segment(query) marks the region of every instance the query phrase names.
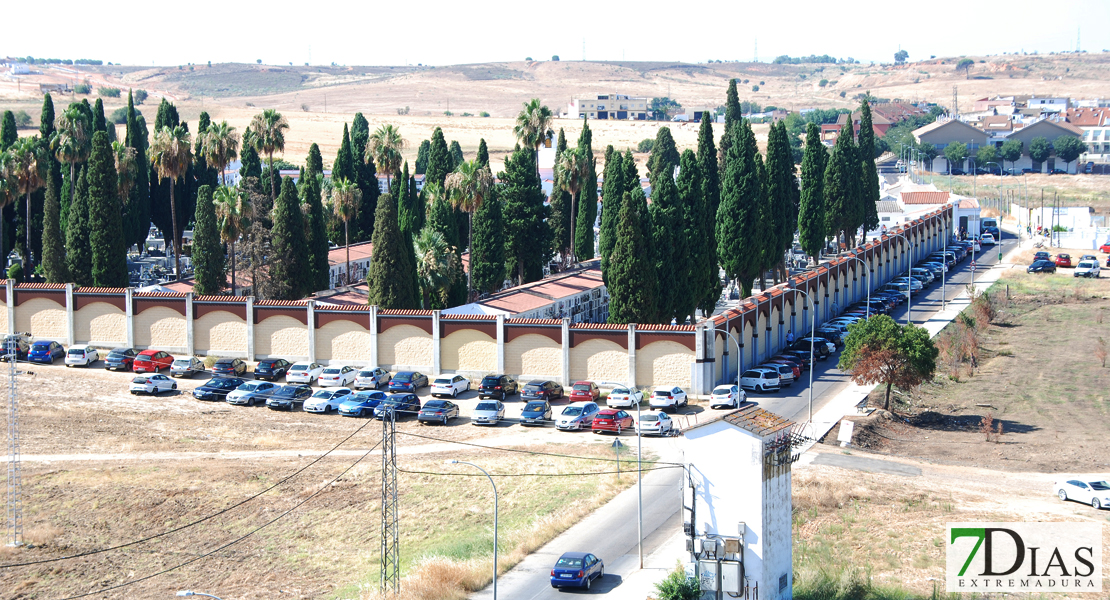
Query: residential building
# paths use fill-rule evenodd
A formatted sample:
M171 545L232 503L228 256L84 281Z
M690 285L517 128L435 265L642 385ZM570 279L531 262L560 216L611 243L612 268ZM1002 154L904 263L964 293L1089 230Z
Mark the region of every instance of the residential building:
M558 319L569 317L573 323L603 323L607 321L609 297L603 281L598 261L584 262L581 268L568 271L531 283L507 289L475 302L445 310L444 315L459 315L478 314L493 315L502 314L509 318L528 319Z
M1015 170L1031 169L1035 172L1051 172L1055 169L1066 169L1074 174L1078 161L1066 165L1057 163L1054 153L1044 163L1036 162L1029 156L1030 141L1039 137L1044 138L1051 144L1057 139L1063 136L1083 137L1083 130L1061 119L1055 118L1044 118L1016 130L1007 137L1007 141L1016 140L1023 144L1023 155L1021 159L1010 165Z
M17 63L8 63L9 73L11 75L19 75L30 74L30 68L29 64L16 62Z
M937 156L932 163L932 170L943 172L948 172L949 167L948 162L944 155L945 148L951 143L960 142L967 145L969 156L974 156L982 146L988 142L988 136L986 132L959 119L948 117L940 117L936 122L923 126L912 133L919 144L931 144L937 149ZM963 165L952 165L957 168L963 168Z
M918 104L898 102L891 102L887 103L875 103L870 106L873 114L873 124L875 115L880 115L887 120L893 125L912 117L916 117L925 115L929 113L929 106L923 103Z
M359 282L365 280L370 266L373 244L367 241L353 244L349 246L350 268L351 276L349 280L345 278L347 266L348 247L341 246L330 249L328 256L329 266L329 288L333 289L344 285L348 282Z
M1069 99L1065 97L1034 97L1029 98L1026 103L1026 107L1032 109L1038 109L1043 113L1059 113L1067 111L1069 104Z
M608 119L625 120L648 120L651 115L651 105L653 98L647 97L635 97L623 94L609 93L594 94L573 99L568 103L567 118L578 119L585 117L604 120Z
M1102 107L1085 107L1069 109L1066 114L1068 123L1079 128L1083 131L1083 140L1087 147L1087 152L1082 156L1082 160L1105 160L1110 158L1110 108Z
M982 130L988 134L987 141L990 145L1000 146L1005 140L1008 135L1014 131L1015 125L1015 121L1011 116L1005 115L991 115L984 117L978 121L978 125Z

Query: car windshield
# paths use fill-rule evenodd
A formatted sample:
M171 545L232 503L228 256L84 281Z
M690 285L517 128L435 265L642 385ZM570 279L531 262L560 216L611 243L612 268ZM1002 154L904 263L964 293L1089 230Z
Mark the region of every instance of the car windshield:
M582 565L582 558L572 558L562 557L557 561L556 567L576 568L580 568Z
M721 386L714 389L713 392L714 395L723 395L731 393L731 388L727 386Z
M529 384L524 388L528 391L541 391L543 388L542 384Z
M143 377L137 377L133 378L132 383L143 384L147 383L147 378Z
M1078 264L1078 268L1092 268L1096 266L1096 263L1089 261L1083 261Z
M230 366L234 363L232 359L221 359L214 363L218 366Z
M274 397L283 398L291 398L296 396L297 388L286 386L284 386L279 389L273 394Z
M409 382L412 378L412 373L400 373L392 378L397 382Z
M445 401L439 400L435 400L433 401L427 402L424 406L425 409L437 409L444 408L446 404Z
M618 388L613 389L610 393L610 397L617 395L627 395L631 392L626 388Z
M358 377L362 378L369 377L373 377L374 375L373 371L367 370L366 370L358 372Z
M329 399L333 396L333 392L329 390L320 390L314 393L312 397L315 398L325 399Z
M438 378L440 379L436 379L434 383L437 385L450 385L452 382L451 378Z
M748 371L743 374L742 378L759 378L761 377L761 373L756 371Z
M192 362L188 359L178 359L173 362L173 366L185 367L189 366Z
M567 416L577 416L582 414L582 407L568 407L563 410L562 415Z
M118 352L112 352L109 354L109 358L114 359L120 359L125 358L125 354Z
M82 356L86 353L84 349L72 349L68 351L68 354L72 356Z
M668 390L655 390L654 393L655 396L670 397L672 393Z
M481 385L497 385L500 383L500 379L497 377L492 377L488 376L482 379Z
M525 412L535 412L544 411L545 407L544 403L540 402L531 402L526 404L523 410Z
M1089 482L1089 484L1093 490L1098 491L1103 491L1110 490L1110 484L1104 481L1097 481L1095 482Z
M334 374L338 374L340 373L340 369L336 368L328 368L323 370L323 374L334 375Z
M49 342L36 342L33 346L34 349L43 350L48 349L50 345Z
M255 391L259 388L261 384L257 383L247 383L242 385L239 389L242 391Z
M309 365L307 364L297 364L290 368L292 369L289 370L298 371L305 371L309 370Z
M208 386L213 387L218 389L231 388L237 387L242 384L240 381L226 379L222 380L218 379L209 382Z
M652 414L646 414L641 417L641 422L655 422L659 420L659 416Z
M572 387L574 391L589 391L591 387L587 384L576 384Z
M475 410L478 411L497 411L497 404L493 402L483 402L478 404Z

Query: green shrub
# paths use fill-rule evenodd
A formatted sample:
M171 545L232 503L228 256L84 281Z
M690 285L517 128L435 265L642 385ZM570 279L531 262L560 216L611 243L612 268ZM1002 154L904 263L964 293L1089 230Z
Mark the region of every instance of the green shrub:
M104 97L118 98L121 94L121 90L117 88L105 87L98 87L97 91L99 96Z
M148 92L142 89L138 89L133 91L132 95L133 99L135 105L139 105L143 103L148 97Z
M651 152L654 146L654 139L650 138L645 138L638 143L637 148L637 152L642 153L647 153Z
M92 89L91 85L87 84L76 84L74 87L74 93L77 94L87 95L91 93Z
M32 122L32 117L24 110L20 110L14 114L18 128L19 127L27 127L31 126Z
M109 119L112 123L117 124L125 124L127 121L127 107L121 107L116 109L110 114Z
M680 567L667 576L664 580L654 585L658 593L658 600L698 600L702 594L699 583L696 579L687 578L684 570Z
M21 283L23 276L23 268L20 263L16 263L9 267L7 273L7 277L16 283Z
M481 111L479 114L479 116L484 118L486 117L490 117L490 113L486 111Z

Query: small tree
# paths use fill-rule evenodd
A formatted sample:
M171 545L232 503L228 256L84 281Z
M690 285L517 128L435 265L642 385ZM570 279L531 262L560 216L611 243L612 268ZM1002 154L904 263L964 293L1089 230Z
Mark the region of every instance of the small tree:
M1000 147L1000 154L1004 161L1010 161L1012 169L1015 162L1020 159L1023 151L1023 143L1017 140L1008 140Z
M1049 158L1052 148L1047 139L1043 136L1039 136L1030 140L1029 152L1030 158L1037 163L1043 163Z
M998 157L998 150L992 145L987 145L980 148L977 152L975 158L975 162L977 167L996 161Z
M965 71L965 78L970 79L969 73L971 68L975 63L973 59L965 58L960 60L956 66L956 71L963 70Z
M686 576L684 569L678 568L661 581L655 584L659 600L696 600L702 596L700 585L697 579L690 578Z
M953 167L961 165L968 155L968 150L966 145L961 142L954 142L947 145L944 151L945 157L948 163L948 168L950 174Z
M900 64L904 63L909 56L907 50L900 50L894 54L895 63Z
M911 325L902 326L886 315L877 315L849 326L849 334L837 368L851 373L852 380L858 384L882 383L886 385L884 409L889 410L891 388L896 385L904 389L912 388L933 377L939 352L925 329Z
M1054 150L1058 158L1069 164L1079 158L1082 153L1086 151L1086 146L1079 137L1067 136L1063 136L1056 139L1053 143Z

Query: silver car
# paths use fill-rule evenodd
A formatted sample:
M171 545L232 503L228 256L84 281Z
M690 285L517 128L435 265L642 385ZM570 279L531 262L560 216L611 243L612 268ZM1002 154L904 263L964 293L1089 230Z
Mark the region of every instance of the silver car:
M205 367L204 363L195 357L175 359L171 364L170 371L170 375L174 377L191 377L197 373L205 371Z
M370 389L380 389L388 384L391 379L391 373L381 368L366 368L358 371L353 386L355 390Z
M480 402L472 413L471 420L474 425L495 425L503 419L505 415L505 406L500 400L489 400Z
M251 381L240 386L235 390L229 393L226 398L227 404L253 406L257 404L265 405L270 395L276 391L280 386L270 382L255 381Z
M585 401L583 402L575 402L565 407L555 421L557 429L564 430L572 430L591 429L594 418L600 409L597 403Z

